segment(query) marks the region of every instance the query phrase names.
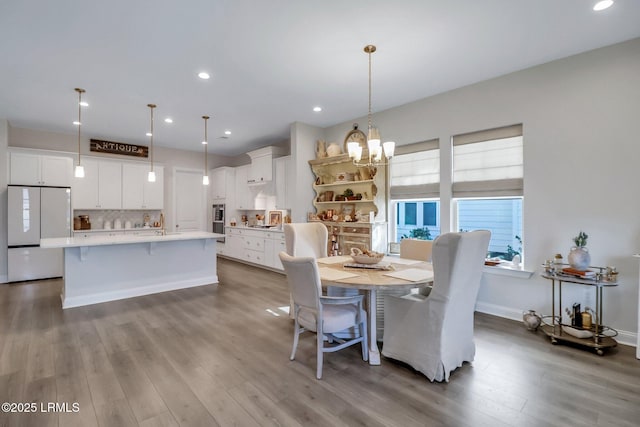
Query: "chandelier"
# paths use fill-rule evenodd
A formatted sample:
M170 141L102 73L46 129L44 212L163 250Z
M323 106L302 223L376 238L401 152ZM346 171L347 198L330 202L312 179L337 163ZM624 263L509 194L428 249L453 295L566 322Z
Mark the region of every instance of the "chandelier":
M395 149L395 142L391 141L384 142L381 147L381 139L378 129L372 125L371 95L372 91L371 88L372 84L371 71L371 54L376 51L376 46L372 45L366 45L363 51L368 54L368 75L369 79L368 94L368 126L367 145L368 155L363 161L363 148L359 142L350 142L347 144L348 154L355 166L362 167L369 167L373 166L386 165L388 160L393 157Z

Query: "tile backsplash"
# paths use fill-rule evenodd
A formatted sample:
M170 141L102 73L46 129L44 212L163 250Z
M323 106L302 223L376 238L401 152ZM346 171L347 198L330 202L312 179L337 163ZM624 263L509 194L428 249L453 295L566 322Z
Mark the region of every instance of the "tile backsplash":
M110 221L112 228L115 228L116 219L120 219L122 227L124 229L126 221L130 221L132 228L141 228L144 224L144 215L148 214L150 218L149 222L151 225L155 222L160 220L160 210L74 210L74 217L78 217L80 215L88 215L91 223L91 230L99 230L104 228L105 221Z

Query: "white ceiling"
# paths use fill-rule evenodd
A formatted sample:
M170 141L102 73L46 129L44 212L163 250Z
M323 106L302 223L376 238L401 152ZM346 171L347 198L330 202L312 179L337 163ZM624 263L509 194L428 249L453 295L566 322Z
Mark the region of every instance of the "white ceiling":
M367 57L362 48L367 44L377 44L378 50L373 56L373 108L375 112L483 80L617 42L640 37L640 0L619 0L608 10L597 13L591 9L596 0L330 0L316 1L294 0L124 0L94 1L62 0L1 0L0 7L0 118L6 118L12 126L75 134L72 121L77 119L77 96L73 87L83 87L90 106L83 110L83 136L148 145L149 103L157 104L154 144L188 150L201 150L204 124L201 115L209 115L209 152L232 156L262 146L281 143L289 139L289 125L296 120L323 128L367 115ZM210 72L212 79L203 82L195 75L202 70ZM226 128L234 133L227 139L220 138ZM169 126L161 120L169 115L175 122ZM324 108L319 114L311 110L317 104Z

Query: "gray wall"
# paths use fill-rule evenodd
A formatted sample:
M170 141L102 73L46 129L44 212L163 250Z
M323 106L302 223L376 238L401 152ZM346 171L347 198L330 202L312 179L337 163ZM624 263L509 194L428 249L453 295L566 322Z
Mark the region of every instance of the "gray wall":
M7 195L8 173L7 155L8 139L8 121L0 118L0 261L0 284L7 281L8 270L6 261L8 256L7 245Z
M631 257L640 250L640 200L636 189L640 180L640 147L637 122L640 109L640 38L556 61L424 99L389 110L374 114L374 122L379 128L384 140L395 140L399 145L436 138L441 142L441 226L443 231L451 229L451 158L448 149L452 135L518 123L524 124L525 195L523 206L525 268L535 273L528 279L490 274L484 275L478 303L479 310L521 320L521 311L530 308L550 315L550 283L538 276L541 263L559 251L566 258L572 244L571 238L581 230L588 233L593 265L615 265L620 271L620 286L604 292L604 322L621 331L620 341L633 342L637 331L638 295L638 260ZM591 288L567 285L563 295L564 305L582 301L593 306L595 297ZM363 116L324 130L326 141L342 141L354 122L367 123Z

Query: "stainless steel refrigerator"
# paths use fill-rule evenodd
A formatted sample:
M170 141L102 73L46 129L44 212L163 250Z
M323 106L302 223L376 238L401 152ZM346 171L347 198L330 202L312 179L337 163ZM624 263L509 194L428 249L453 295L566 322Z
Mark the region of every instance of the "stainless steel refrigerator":
M8 278L10 282L59 277L63 276L63 249L46 249L40 248L40 238L70 237L72 232L71 189L67 187L49 187L8 185L8 234Z

